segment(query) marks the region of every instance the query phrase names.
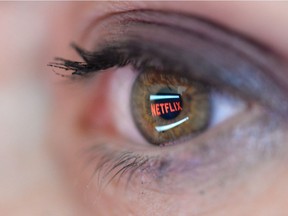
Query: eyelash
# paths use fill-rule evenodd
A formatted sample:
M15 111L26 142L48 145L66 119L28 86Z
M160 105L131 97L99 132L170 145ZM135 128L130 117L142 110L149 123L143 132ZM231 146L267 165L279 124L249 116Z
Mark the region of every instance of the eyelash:
M156 58L158 60L160 56L154 55L145 58L141 56L136 58L133 55L133 53L137 52L137 47L134 47L127 44L123 46L119 47L116 46L108 47L98 52L94 52L90 53L82 49L73 43L71 46L86 62L71 61L66 59L60 58L55 58L55 62L49 63L48 66L61 69L68 71L72 71L71 75L74 76L76 75L84 77L92 73L96 73L115 66L118 67L122 67L127 65L132 64L134 68L140 71L144 71L147 67L147 61L154 62ZM159 65L163 66L163 65L161 60L161 64L159 60L158 68ZM167 67L171 69L171 65ZM63 76L65 74L58 74Z
M85 62L73 61L61 58L56 58L55 61L47 65L55 68L59 68L68 71L72 71L72 78L78 76L85 78L92 74L98 73L112 67L122 67L132 63L134 68L140 72L145 70L149 67L153 67L164 71L169 68L170 73L180 73L190 68L182 64L183 68L179 68L179 64L175 63L172 59L167 60L167 56L162 56L155 52L144 53L138 49L141 42L129 41L126 43L116 43L104 44L95 52L89 52L74 44L72 46ZM120 178L126 175L127 185L139 170L143 174L143 172L153 173L154 176L161 175L163 168L168 160L162 157L142 155L131 152L113 152L111 157L111 151L98 148L88 152L95 158L101 157L93 175L97 173L109 183L118 176ZM213 85L213 77L206 76L204 81ZM233 93L238 94L237 89L232 87ZM62 76L66 76L66 74L55 72ZM167 64L168 61L171 64Z
M280 99L283 95L279 89L268 76L250 73L248 78L247 76L250 71L244 72L247 74L234 75L234 80L237 79L237 82L233 81L225 72L223 74L219 73L211 74L194 74L193 69L192 70L182 62L176 62L168 57L162 55L154 50L149 50L149 53L142 50L141 43L133 41L129 41L124 43L104 45L99 51L89 52L81 48L75 44L71 45L82 58L85 62L73 61L61 58L55 58L55 62L49 63L48 66L65 70L66 71L72 71L71 75L65 75L65 74L53 71L58 75L73 78L77 77L88 78L92 75L99 73L113 67L122 67L130 64L140 73L150 68L166 72L166 73L183 75L183 71L192 71L191 77L189 78L205 83L207 86L216 87L221 90L229 90L230 93L247 101L257 101L265 107L271 106L272 109L283 109L284 111L278 110L285 114L288 107L284 106L272 107L284 98ZM271 87L271 91L265 91L268 93L279 91L276 95L280 98L268 96L268 94L256 94L264 88L260 86L267 86ZM252 86L251 81L256 79L257 85ZM271 97L275 102L270 101ZM250 84L244 84L245 82ZM254 95L250 92L255 93ZM239 84L234 84L238 82Z
M152 157L145 156L131 152L127 151L128 152L113 152L112 156L110 150L105 150L105 147L101 145L96 148L96 150L94 145L90 150L86 152L89 154L90 162L92 162L98 157L99 161L97 165L91 178L92 180L97 174L98 176L99 185L102 185L103 188L118 177L118 181L123 179L124 175L126 180L126 186L128 186L134 175L138 172L140 172L147 168L148 164L153 160Z

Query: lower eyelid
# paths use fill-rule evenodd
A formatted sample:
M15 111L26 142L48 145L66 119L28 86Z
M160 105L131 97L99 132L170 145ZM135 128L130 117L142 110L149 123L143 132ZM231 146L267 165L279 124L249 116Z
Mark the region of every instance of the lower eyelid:
M228 126L225 125L220 129L213 131L205 137L200 137L193 140L182 145L167 148L159 153L160 157L155 157L150 168L146 168L146 170L151 170L146 173L151 179L146 182L146 187L161 191L175 191L187 190L187 185L199 185L205 188L205 184L217 184L218 181L232 181L236 180L249 174L259 166L263 166L274 159L278 159L284 146L279 146L285 139L285 135L280 133L284 128L280 120L275 119L264 111L255 109L250 115L244 114L235 120L241 125L237 126L232 122ZM167 163L164 167L163 163Z
M285 143L281 137L271 141L273 133L281 128L280 124L274 116L270 116L261 109L256 108L235 118L228 122L223 124L207 133L204 137L200 137L186 142L181 145L173 146L165 148L159 148L150 146L148 148L143 145L138 145L141 139L146 143L135 127L133 120L130 114L129 99L129 93L133 83L138 74L129 67L115 69L112 73L111 79L108 83L107 92L105 94L108 98L108 106L112 107L111 117L120 133L128 137L132 136L131 140L105 140L105 138L96 144L104 143L107 149L106 155L109 156L108 166L103 168L103 172L106 178L100 175L105 181L112 179L124 181L124 187L127 183L138 189L158 192L156 193L185 194L195 194L195 197L199 195L199 191L209 191L211 193L223 194L221 182L229 183L231 185L251 173L249 170L255 171L257 167L270 161L273 156L264 156L271 152L276 151L272 142L278 143ZM116 174L123 169L124 164L117 166L119 155L126 152L130 152L131 157L140 156L140 164L148 158L148 162L134 172L133 167L122 175ZM92 164L95 172L95 167L101 166L101 158L105 158L101 151L97 155L100 160ZM107 172L116 165L116 170L107 175ZM122 87L127 85L127 89Z
M276 144L281 142L286 138L279 136L273 139L273 133L280 131L282 126L272 116L268 116L260 110L256 110L253 114L247 116L243 115L240 119L242 120L241 126L233 127L228 126L218 131L213 131L206 139L200 138L184 145L175 146L161 149L154 148L155 151L145 152L137 150L133 151L123 144L119 140L101 141L103 143L107 143L105 152L96 150L97 154L100 159L96 165L98 168L103 162L103 158L109 158L99 172L101 172L100 177L104 183L109 183L113 180L121 181L121 186L132 185L136 188L145 189L149 191L157 191L157 193L180 194L193 194L197 197L200 191L204 191L209 192L210 197L212 192L223 196L223 189L229 190L235 188L235 184L255 171L259 166L263 166L268 163L274 158L278 158L281 148ZM136 167L133 163L135 157L139 157L139 163L144 162L143 166ZM121 159L126 152L130 159L122 164ZM271 131L271 126L276 126L275 131ZM129 169L123 168L131 162ZM224 184L229 183L228 186L223 187L222 183ZM122 170L126 171L121 175Z
M93 175L88 181L97 186L95 190L89 187L93 198L100 190L105 188L110 183L109 188L113 188L117 192L124 191L132 196L136 195L138 199L140 193L145 194L146 198L152 194L165 198L182 199L186 198L195 206L201 206L201 210L207 210L223 204L233 195L233 199L239 192L239 188L243 188L243 184L253 180L253 175L259 174L260 170L268 164L274 159L279 160L279 152L283 152L283 147L276 145L284 142L285 138L284 131L288 129L283 127L281 120L277 119L261 110L254 109L252 113L242 116L234 120L240 123L240 126L227 126L217 131L211 131L209 137L198 139L186 145L181 145L160 149L148 152L138 151L133 152L125 144L121 145L121 141L104 139L98 142L98 148L94 152L97 156L97 161L91 162ZM144 160L149 158L149 162L135 170L133 166L128 169L124 168L126 164L119 164L119 157L125 153L129 153L130 157L139 156ZM88 152L93 155L93 150ZM116 167L112 172L111 167ZM95 166L98 170L95 173ZM235 125L233 121L230 125ZM126 170L123 174L121 170ZM281 138L281 130L283 133Z

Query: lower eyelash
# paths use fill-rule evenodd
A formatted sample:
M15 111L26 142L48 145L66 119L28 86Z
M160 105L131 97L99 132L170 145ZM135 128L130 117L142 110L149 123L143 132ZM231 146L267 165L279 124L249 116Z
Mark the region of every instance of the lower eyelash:
M125 181L124 184L127 187L135 175L137 173L142 172L149 167L150 162L155 158L140 155L129 151L123 152L110 152L110 150L104 149L103 146L94 146L88 151L89 157L88 163L97 164L91 177L91 181L97 176L98 183L102 189L108 185L113 181L117 183L124 178Z

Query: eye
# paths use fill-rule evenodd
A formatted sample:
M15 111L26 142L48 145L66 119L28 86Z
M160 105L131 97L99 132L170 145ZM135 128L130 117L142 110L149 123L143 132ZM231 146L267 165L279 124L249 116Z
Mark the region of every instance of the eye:
M184 77L179 77L171 75L167 75L158 71L152 70L139 75L134 84L131 94L131 110L135 121L142 134L153 144L162 145L172 142L184 136L194 135L205 130L209 123L211 106L210 98L209 96L210 92L206 85L197 82L190 82Z
M178 142L177 140L191 138L206 131L212 126L219 123L245 109L245 103L239 99L237 100L222 94L211 86L201 81L190 80L184 75L173 75L173 73L166 73L155 70L151 70L140 73L133 84L132 91L127 94L131 94L130 101L132 114L137 127L146 139L151 143L157 145L166 145Z
M84 46L72 45L84 61L74 61L58 58L50 66L70 71L74 77L89 78L92 74L99 80L111 84L95 93L110 102L106 104L110 109L104 114L109 116L111 123L118 133L113 133L117 141L108 139L106 146L101 139L96 145L104 148L92 158L102 158L97 167L105 166L109 176L125 175L127 168L128 179L135 175L142 186L143 179L148 181L149 187L159 190L170 191L180 186L185 190L187 185L191 185L191 178L196 185L218 178L219 182L227 176L235 176L235 170L244 170L244 166L250 167L251 158L261 159L263 155L259 148L269 151L270 134L282 127L276 116L287 117L288 106L287 98L274 71L282 71L283 67L276 57L267 49L230 31L200 19L178 14L143 10L117 14L101 21L101 25L92 29L86 38L87 42ZM173 148L157 148L173 144ZM95 112L95 119L103 113ZM140 145L141 142L149 143L154 145ZM108 81L103 79L108 72ZM154 180L155 184L149 185Z

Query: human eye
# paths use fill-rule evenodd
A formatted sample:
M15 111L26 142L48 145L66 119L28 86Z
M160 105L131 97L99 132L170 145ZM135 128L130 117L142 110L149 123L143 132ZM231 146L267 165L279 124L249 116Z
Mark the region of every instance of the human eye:
M78 62L60 59L50 66L71 70L73 77L81 76L88 82L92 79L105 83L95 95L99 95L98 104L104 107L100 112L93 112L88 116L95 119L107 114L108 123L99 118L98 124L108 124L113 133L101 130L89 153L100 179L105 179L109 182L124 179L131 184L162 192L188 191L196 194L200 191L210 191L222 182L234 182L238 175L245 175L265 161L269 161L281 148L277 145L283 138L280 133L286 126L284 119L287 118L288 104L282 82L275 71L285 70L281 59L271 51L248 39L206 20L178 13L141 10L115 14L92 27L85 35L83 46L72 45L84 61ZM187 189L189 185L196 186Z

